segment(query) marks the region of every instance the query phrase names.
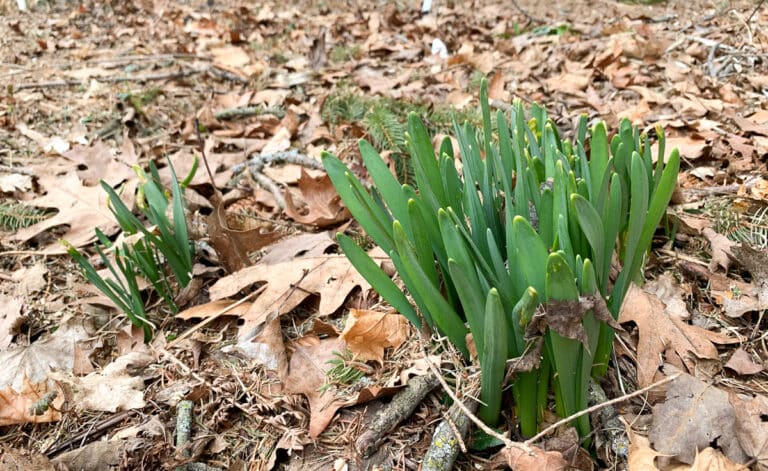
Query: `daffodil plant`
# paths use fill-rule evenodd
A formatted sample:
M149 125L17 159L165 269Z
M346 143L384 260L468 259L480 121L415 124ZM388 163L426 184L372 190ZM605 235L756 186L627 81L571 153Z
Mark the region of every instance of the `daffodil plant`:
M472 334L482 374L480 418L494 426L500 415L505 378L511 376L515 411L523 436L536 434L552 389L557 413L566 417L587 407L588 379L605 374L611 353L615 320L630 284L641 277L644 260L675 186L681 159L676 149L664 158L664 132L657 128L658 152L653 156L649 138L625 119L610 140L603 121L589 126L585 115L580 118L573 141L563 140L542 107L533 104L527 115L520 101L515 101L508 115L498 110L494 127L488 103L487 84L483 82L480 93L483 121L482 130L455 123L460 162L449 138L445 138L436 154L427 131L415 113L409 116L407 142L417 185L400 184L379 154L365 140L359 143L360 152L373 184L366 188L338 158L326 152L322 161L339 195L361 227L390 257L416 308L393 280L350 238L340 233L337 241L354 266L388 302L420 329L423 325L445 336L469 359L467 333ZM591 431L586 414L573 423L582 437Z

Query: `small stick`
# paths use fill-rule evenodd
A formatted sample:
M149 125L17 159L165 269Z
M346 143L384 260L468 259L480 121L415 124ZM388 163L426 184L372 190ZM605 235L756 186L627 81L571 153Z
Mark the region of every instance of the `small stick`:
M579 417L609 406L622 402L626 400L643 394L652 389L670 382L679 377L682 373L675 373L675 374L643 388L617 398L593 406L571 415L551 425L533 437L525 441L524 444L529 445L538 440L562 425L566 424Z
M109 83L120 82L128 82L126 81L141 83L151 81L179 78L190 76L204 72L204 70L190 69L187 69L168 73L152 74L132 77L128 76L112 77L93 77L93 79L99 82ZM79 80L58 80L54 81L20 84L12 88L15 90L19 90L37 88L50 88L76 86L87 86L87 82Z
M54 444L42 453L49 458L79 442L81 446L87 438L95 439L100 436L113 426L119 423L137 413L139 411L133 410L119 412L103 420L87 430L69 438L69 439L58 445Z
M529 13L519 6L516 0L511 0L511 2L516 9L525 17L530 21L535 23L542 24L546 22L547 21L532 16Z
M242 107L230 108L218 111L214 113L214 118L219 119L224 119L239 118L265 114L271 114L279 118L283 118L285 115L285 111L279 108L274 107L252 106Z
M758 4L751 13L745 23L748 24L756 13L762 6L765 1L766 0L760 0L760 1Z

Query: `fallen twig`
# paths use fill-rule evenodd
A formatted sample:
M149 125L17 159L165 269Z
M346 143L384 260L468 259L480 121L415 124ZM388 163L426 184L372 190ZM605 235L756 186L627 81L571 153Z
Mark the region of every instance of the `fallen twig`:
M283 118L285 114L284 110L278 108L258 106L250 106L248 107L244 107L230 108L218 111L214 114L214 118L219 119L226 119L239 118L264 114L271 114L279 118Z
M191 68L178 71L158 74L152 74L137 76L99 77L93 77L92 79L97 81L106 83L127 82L127 81L141 83L160 80L180 78L201 73L205 71ZM38 88L51 88L77 86L87 87L88 82L80 80L57 80L53 81L30 83L25 83L19 84L13 87L14 90L18 90Z
M295 164L310 168L322 170L323 168L321 163L315 159L301 153L296 149L292 149L288 151L269 154L260 154L253 157L246 162L232 166L233 176L236 176L244 171L247 166L253 180L266 190L270 191L275 199L277 206L281 209L285 209L285 202L282 191L276 182L271 178L262 172L263 168L268 165L278 163L284 163Z
M670 382L678 377L682 373L676 373L652 384L628 394L619 397L587 408L561 420L549 426L533 437L525 441L524 444L529 445L550 433L559 427L570 422L575 419L583 415L591 413L605 407L611 406L632 398L643 394L655 388Z
M119 412L97 423L93 426L82 432L70 437L65 441L59 444L53 444L42 453L48 457L52 457L65 450L72 448L76 445L81 448L88 439L94 440L106 432L115 425L139 412L135 410L128 410Z
M424 457L421 470L426 471L448 471L452 469L459 451L466 453L467 450L463 440L468 432L470 421L469 417L463 413L460 407L455 402L448 411L442 422L438 425L433 435L431 444ZM474 401L467 407L474 413L478 403Z

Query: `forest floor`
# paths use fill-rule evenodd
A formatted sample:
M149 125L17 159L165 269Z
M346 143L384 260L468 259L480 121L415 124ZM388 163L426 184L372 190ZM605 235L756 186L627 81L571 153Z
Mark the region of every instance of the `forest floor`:
M457 388L478 375L436 344L423 346L416 331L379 300L341 254L331 236L349 222L318 160L325 149L362 172L356 140L369 139L396 168L404 154L403 132L408 111L419 113L433 134L451 134L453 117L478 123L479 83L487 77L492 105L502 109L515 99L542 104L566 137L582 113L614 130L625 116L646 131L666 128L667 148L678 147L683 159L677 190L646 267L647 284L626 299L612 363L602 385L611 399L679 373L675 381L617 405L630 445L628 458L613 451L596 416L591 454L577 454L550 438L532 444L565 456L579 469L768 469L768 319L762 317L768 302L768 179L768 5L754 1L671 1L644 5L602 0L536 2L436 1L430 14L421 14L419 2L365 2L330 0L317 2L149 1L40 3L21 13L11 1L0 4L0 456L0 469L173 469L194 462L197 469L418 469L437 423L445 416L449 399L439 384L381 443L374 458L362 458L355 444L378 409L413 377L427 376L435 363ZM203 148L215 182L200 166L186 191L190 232L198 247L193 282L176 298L182 312L175 316L147 293L154 336L151 342L85 280L59 239L92 254L96 226L113 238L119 234L99 181L104 180L130 202L139 181L133 167L155 162L168 182L168 158L181 178L189 172ZM214 212L214 190L224 192L229 237L247 230L250 259L212 250L206 216ZM484 449L468 437L455 469L486 469L503 464L498 446ZM179 402L194 403L190 445L174 447ZM357 375L351 386L332 379L333 364ZM256 172L238 170L248 159L274 160ZM520 441L511 411L500 429ZM544 463L522 464L517 469L548 469Z

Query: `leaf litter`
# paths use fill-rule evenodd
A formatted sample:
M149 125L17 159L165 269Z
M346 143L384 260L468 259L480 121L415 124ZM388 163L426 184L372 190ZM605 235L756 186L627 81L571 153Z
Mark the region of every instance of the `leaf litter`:
M343 3L246 4L219 0L154 6L57 4L20 15L15 5L0 5L7 21L0 25L1 76L10 86L1 97L2 171L18 182L0 185L2 200L57 211L53 218L0 235L4 257L1 276L0 355L4 354L1 455L43 461L67 447L83 451L101 434L124 441L140 423L135 415L121 425L89 412L87 397L68 395L65 385L115 377L114 402L99 400L106 411L136 407L146 416L167 424L180 397L197 401L198 434L223 438L217 446L198 440L195 459L233 469L294 469L308 466L365 467L419 462L442 411L437 391L382 441L380 462L357 462L352 450L356 435L366 420L360 401L375 407L384 385L403 384L410 374L429 374L412 332L379 301L322 230L355 230L321 171L279 164L237 177L233 169L254 157L297 149L310 160L326 149L344 158L355 172L361 168L353 140L371 136L363 121L324 122L323 106L339 92L420 105L435 113L448 103L461 112L475 109L478 77L488 74L494 107L518 97L545 105L566 134L579 113L604 120L612 129L624 115L650 132L658 124L668 128L667 148L678 145L689 166L683 169L667 232L648 261L648 286L633 289L619 320L623 327L615 363L604 385L611 397L654 382L672 365L688 374L645 399L656 401L652 413L639 398L625 403L630 469L719 469L766 468L766 378L764 272L766 187L764 158L768 150L765 56L767 11L751 2L663 2L649 5L614 2L520 2L521 11L483 2L433 5L433 13L423 15L415 5L349 6ZM126 321L89 296L57 241L60 237L81 248L91 245L95 226L115 238L117 229L96 180L105 178L131 207L137 182L130 166L171 158L178 175L186 175L198 154L195 117L199 122L215 185L199 171L186 191L203 238L211 237L212 251L201 247L200 283L185 314L161 323L158 339L183 334L199 319L215 318L179 343L153 342L152 362L123 377L120 359L142 343L121 328ZM121 450L125 468L175 466L172 443L158 433L146 433ZM563 467L562 452L538 450L533 457L506 448L497 461L522 469ZM364 370L364 383L319 393L336 361L348 351L342 366ZM684 437L652 426L653 447L644 441L642 423L673 424L687 410L695 418ZM693 387L724 419L708 421L680 392ZM472 452L458 459L459 470L486 465L489 453ZM72 315L96 321L99 329L70 336ZM595 454L597 467L620 467L620 459L602 446ZM114 448L89 451L89 460L116 463ZM230 316L217 315L226 304L252 296ZM56 433L58 427L88 436L69 442ZM436 39L444 45L443 56L430 54ZM15 273L39 273L41 260L48 272L34 278ZM387 270L387 255L369 247ZM218 190L225 199L207 201Z

